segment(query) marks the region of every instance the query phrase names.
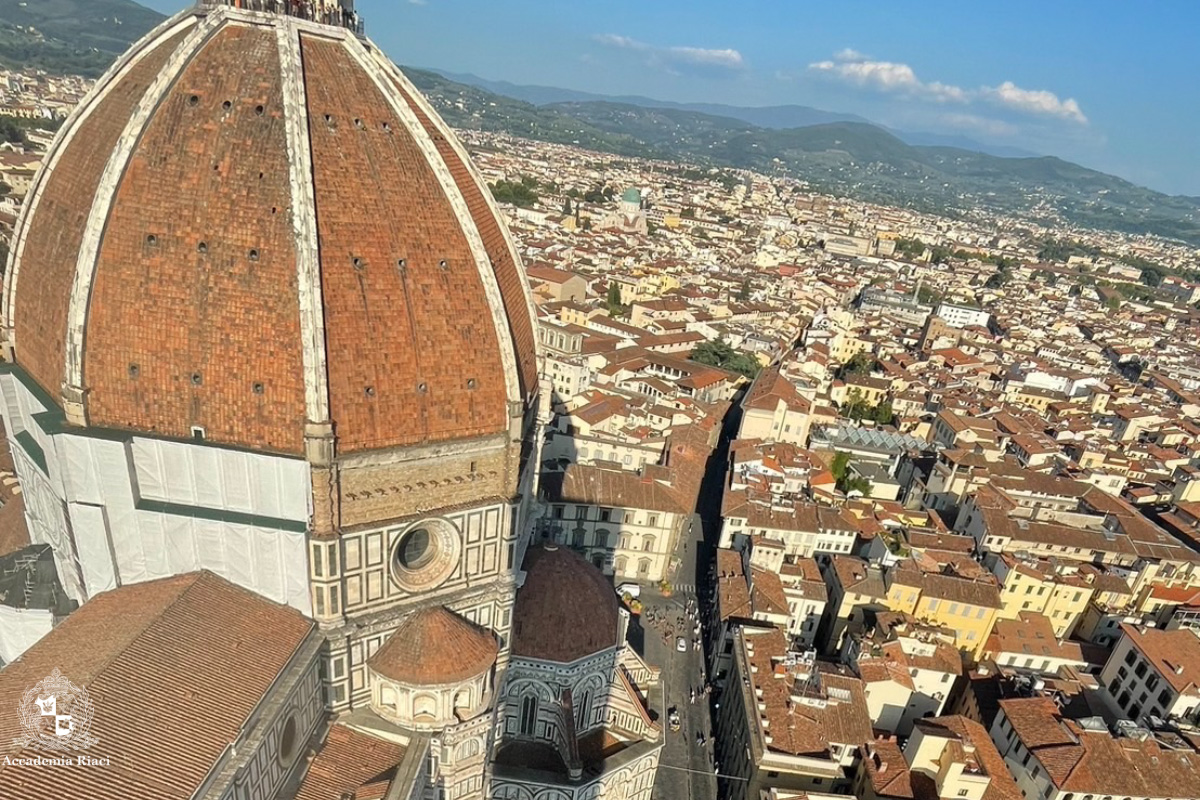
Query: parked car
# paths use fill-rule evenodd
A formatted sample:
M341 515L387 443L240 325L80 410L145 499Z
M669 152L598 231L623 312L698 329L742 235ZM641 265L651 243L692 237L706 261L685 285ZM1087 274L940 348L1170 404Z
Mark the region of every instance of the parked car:
M676 643L676 650L679 652L687 652L687 643L684 637L678 637Z
M622 583L616 587L616 593L622 597L628 594L631 598L636 598L640 597L641 587L639 584L633 583Z
M680 730L680 717L678 711L673 708L669 714L669 725L671 731L676 732Z

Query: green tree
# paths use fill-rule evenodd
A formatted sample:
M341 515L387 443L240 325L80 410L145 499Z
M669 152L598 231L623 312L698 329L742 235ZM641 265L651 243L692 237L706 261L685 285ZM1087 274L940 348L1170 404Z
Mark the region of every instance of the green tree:
M864 497L869 498L872 492L872 485L869 480L860 476L856 476L845 481L843 486L838 487L847 495L857 491Z
M564 198L564 203L562 209L562 214L565 216L571 216L573 213L572 205L570 197Z
M985 283L985 288L994 289L1000 288L1007 284L1011 278L1011 272L1003 268L998 270L990 276Z
M761 364L753 357L739 352L723 339L703 342L695 347L690 356L691 360L739 373L753 379L761 369Z
M940 302L943 295L935 289L929 286L922 284L918 292L918 302L931 305Z
M859 375L868 375L876 368L876 361L872 355L865 351L860 351L850 358L842 367L840 377Z
M741 286L737 294L737 300L744 303L750 300L750 288L749 281L744 281Z
M873 417L876 422L883 425L890 425L894 420L894 412L893 407L890 401L884 400L874 408Z
M605 187L598 184L584 192L583 198L585 202L598 204L605 202L607 198L604 191ZM610 194L611 197L611 189Z
M607 294L607 303L609 315L614 316L618 315L622 309L620 287L614 282L610 282Z
M851 455L847 452L837 451L829 469L835 480L837 489L848 495L851 491L858 491L865 497L869 497L872 489L870 482L861 476L853 476L850 469Z
M532 207L538 202L539 198L536 179L526 176L517 181L500 180L489 186L494 197L498 202L507 203L526 208Z
M683 219L695 219L696 215L695 209L691 207L687 207L681 211L680 216Z
M867 402L859 389L855 388L850 390L846 401L843 405L842 411L846 416L855 421L859 422L865 418L872 417L873 409Z
M843 451L836 451L830 467L830 471L836 481L840 482L846 479L849 474L850 453Z
M1119 310L1120 306L1120 298L1113 296L1108 298L1105 302L1105 306L1111 311L1115 311Z
M925 243L917 239L900 238L896 240L895 252L900 255L918 258L923 255L926 249Z

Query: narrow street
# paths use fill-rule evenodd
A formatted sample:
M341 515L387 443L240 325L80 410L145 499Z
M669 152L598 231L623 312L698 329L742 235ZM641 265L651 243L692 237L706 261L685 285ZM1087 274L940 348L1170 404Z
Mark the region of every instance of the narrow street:
M646 626L645 653L648 662L661 666L667 709L677 709L680 719L680 731L671 731L668 719L662 720L666 740L653 796L661 800L682 800L714 797L716 790L713 762L714 744L712 740L708 698L698 691L694 703L691 698L692 690L702 690L705 681L704 650L695 648L697 617L685 614L685 608L695 609L697 600L694 582L689 583L696 570L696 555L703 529L697 517L693 517L679 555L678 588L667 598L655 588L644 588L642 596L644 603L642 622ZM684 638L686 650L680 653L676 647L678 638ZM705 736L704 746L698 743L697 734Z
M712 737L711 711L714 698L701 693L706 682L705 655L708 631L701 630L701 649L695 647L697 621L707 618L711 596L711 568L721 523L720 510L730 441L737 429L741 410L734 405L725 421L721 438L709 462L698 501L697 514L693 515L676 553L679 564L672 581L675 591L666 598L655 588L644 588L642 598L645 605L642 622L646 626L645 655L650 663L661 666L667 707L678 709L681 729L673 733L666 719L662 720L666 739L653 796L657 800L685 800L716 797L715 743ZM686 641L686 652L678 652L675 643L681 635ZM689 618L684 614L688 605L699 614ZM704 745L698 744L697 733L704 736ZM698 690L695 702L691 702L692 689Z

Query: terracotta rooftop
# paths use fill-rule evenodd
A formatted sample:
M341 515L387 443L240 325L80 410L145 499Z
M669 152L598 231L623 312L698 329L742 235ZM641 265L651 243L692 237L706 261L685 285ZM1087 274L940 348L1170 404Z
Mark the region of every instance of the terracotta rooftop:
M496 660L500 644L492 633L476 626L441 605L420 610L407 617L379 650L368 661L368 666L385 677L402 683L421 686L456 683L476 677L489 670Z
M348 796L366 799L361 789L382 784L385 793L406 750L404 746L356 731L338 723L331 728L325 742L312 761L295 796L295 800L339 800Z
M114 767L63 771L61 767L5 765L0 757L0 797L84 796L90 800L189 800L315 626L297 611L272 602L206 571L128 586L95 596L0 673L0 708L17 709L25 692L57 668L72 682L88 690L95 703L91 733L100 740L87 751L88 756L112 759ZM19 717L14 713L0 714L0 756L16 756L19 752L13 742L20 733Z
M929 735L955 737L965 748L970 747L972 761L990 780L981 800L1020 800L1022 793L1005 764L1004 760L983 725L967 717L956 715L917 720L916 726Z
M525 582L518 591L513 612L512 655L560 663L569 663L618 645L619 602L613 586L603 574L581 556L565 548L535 544L530 546L524 560Z
M1129 738L1116 738L1107 729L1092 731L1062 717L1054 700L1045 697L1000 700L999 704L1020 740L1032 753L1059 792L1092 793L1102 796L1157 797L1195 797L1200 777L1200 754L1190 750L1170 750L1163 748L1152 738L1145 741Z
M1181 693L1189 690L1193 693L1200 693L1200 639L1189 629L1162 630L1137 627L1122 623L1121 630L1130 640L1133 647L1138 650L1176 691Z

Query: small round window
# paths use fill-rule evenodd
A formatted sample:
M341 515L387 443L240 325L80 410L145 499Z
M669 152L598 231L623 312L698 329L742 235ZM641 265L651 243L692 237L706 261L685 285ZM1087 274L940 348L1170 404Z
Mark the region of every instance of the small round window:
M298 747L298 729L296 717L292 715L287 720L281 733L278 754L280 762L285 765L289 764L296 758Z
M428 565L433 559L435 552L429 530L423 527L419 527L409 531L401 538L396 551L397 566L409 571L417 571Z
M391 570L394 581L406 592L415 593L431 589L447 580L454 571L460 559L462 547L458 529L446 519L430 518L416 523L404 530L393 541L391 555Z

